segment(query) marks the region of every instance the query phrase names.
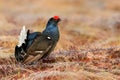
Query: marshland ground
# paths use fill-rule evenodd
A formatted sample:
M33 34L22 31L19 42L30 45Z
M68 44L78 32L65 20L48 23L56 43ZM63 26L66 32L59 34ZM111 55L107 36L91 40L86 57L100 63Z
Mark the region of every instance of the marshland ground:
M18 80L16 79L23 80L77 80L120 80L120 1L118 0L21 0L23 1L17 0L0 0L0 79L3 80ZM15 46L18 42L18 36L23 25L25 25L27 29L31 29L31 32L36 31L41 31L44 29L48 19L55 15L59 15L62 20L59 24L60 34L60 39L54 51L46 58L42 60L42 63L39 63L35 65L24 65L20 64L15 60L14 55L14 48Z

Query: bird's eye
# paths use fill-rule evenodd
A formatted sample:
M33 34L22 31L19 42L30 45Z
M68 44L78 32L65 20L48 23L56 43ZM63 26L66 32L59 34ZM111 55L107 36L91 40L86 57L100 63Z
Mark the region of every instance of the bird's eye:
M47 39L50 40L51 40L51 37L48 36Z

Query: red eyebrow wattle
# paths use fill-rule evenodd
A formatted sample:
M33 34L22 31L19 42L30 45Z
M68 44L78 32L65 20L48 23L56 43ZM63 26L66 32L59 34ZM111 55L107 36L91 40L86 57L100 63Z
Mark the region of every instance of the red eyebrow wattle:
M55 19L59 19L59 16L54 16L53 18Z

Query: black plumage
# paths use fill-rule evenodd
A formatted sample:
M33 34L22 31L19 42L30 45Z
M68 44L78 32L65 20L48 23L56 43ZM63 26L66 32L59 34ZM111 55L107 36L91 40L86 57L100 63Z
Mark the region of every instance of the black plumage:
M42 33L40 32L36 32L30 33L30 32L28 29L26 39L24 40L25 42L20 45L21 46L16 45L15 50L15 57L17 61L22 63L29 64L30 64L39 60L46 57L47 56L53 51L59 39L59 34L58 23L60 20L61 19L57 16L55 16L49 19L45 29Z

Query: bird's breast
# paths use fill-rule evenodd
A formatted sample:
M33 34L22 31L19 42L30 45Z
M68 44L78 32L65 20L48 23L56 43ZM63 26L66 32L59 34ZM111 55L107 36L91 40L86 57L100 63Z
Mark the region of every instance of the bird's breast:
M42 33L48 37L50 37L54 42L55 40L55 42L59 40L59 30L56 28L52 28L54 29L49 29L48 31L48 29Z

